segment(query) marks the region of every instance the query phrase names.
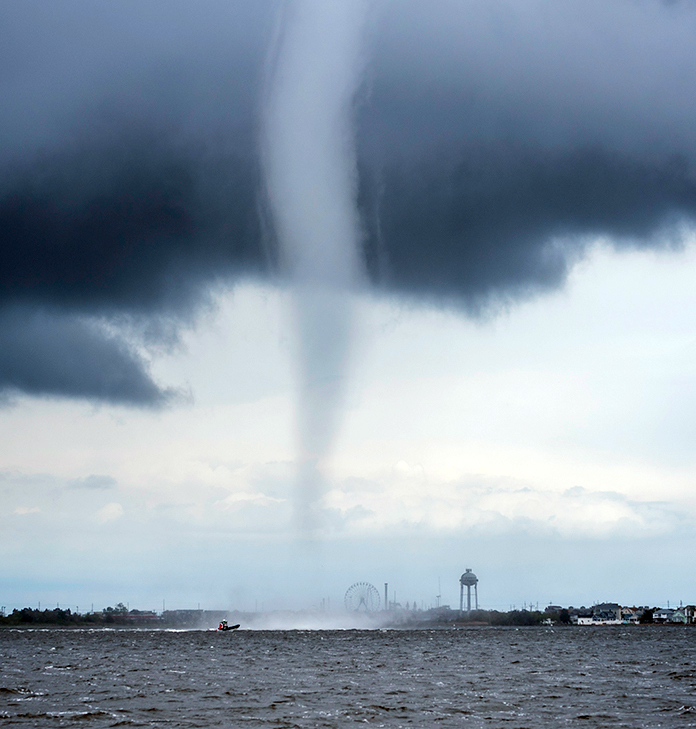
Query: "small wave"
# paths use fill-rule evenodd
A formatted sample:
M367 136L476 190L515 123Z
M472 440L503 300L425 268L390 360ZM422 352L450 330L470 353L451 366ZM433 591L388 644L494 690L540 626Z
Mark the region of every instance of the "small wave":
M675 680L679 680L690 679L692 680L696 678L696 673L692 671L686 671L682 672L672 671L668 675L671 679Z
M86 711L63 711L29 712L17 713L12 715L12 719L26 719L37 720L42 719L77 720L90 719L102 717L115 717L112 713L100 710L88 710Z
M20 695L25 696L29 695L33 696L36 695L34 692L26 688L22 687L13 688L0 686L0 695Z
M373 709L379 711L395 711L408 712L412 710L409 707L405 706L387 706L379 704L372 704L366 708Z

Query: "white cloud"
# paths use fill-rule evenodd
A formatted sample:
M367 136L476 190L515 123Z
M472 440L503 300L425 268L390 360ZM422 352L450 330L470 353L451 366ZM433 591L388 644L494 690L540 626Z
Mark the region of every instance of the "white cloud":
M116 502L112 502L107 504L98 511L97 510L96 517L97 521L101 523L105 523L116 520L124 515L124 510L121 504Z
M577 487L558 492L506 479L495 479L473 476L454 482L414 479L404 463L400 462L399 468L374 484L349 478L347 489L338 486L325 496L324 505L327 510L338 512L342 517L340 529L348 534L365 536L396 535L415 528L431 535L450 536L454 534L491 535L523 531L540 535L557 535L570 538L651 537L668 533L690 518L685 512L679 514L675 506L656 501L636 501L616 492L592 491Z
M41 509L38 507L34 507L18 506L14 511L15 514L21 515L25 515L37 513L40 513Z
M271 497L261 493L252 493L239 492L231 494L214 505L225 510L235 510L245 505L252 504L260 506L266 506L284 503L287 499L279 499Z
M96 489L102 490L114 488L117 484L116 480L112 476L104 475L91 474L91 475L81 478L74 479L70 481L70 485L75 488Z

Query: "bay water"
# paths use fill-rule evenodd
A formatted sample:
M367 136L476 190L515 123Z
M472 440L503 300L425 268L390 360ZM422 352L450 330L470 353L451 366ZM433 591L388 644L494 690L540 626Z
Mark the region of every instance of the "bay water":
M696 629L684 626L621 626L612 627L499 628L491 627L427 630L385 630L183 631L128 629L0 629L0 726L41 727L252 727L298 728L367 726L382 727L453 727L526 729L565 727L696 727Z

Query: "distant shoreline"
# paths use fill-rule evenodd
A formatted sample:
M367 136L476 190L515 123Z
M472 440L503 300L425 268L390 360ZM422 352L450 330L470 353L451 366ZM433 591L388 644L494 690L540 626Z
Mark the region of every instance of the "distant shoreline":
M449 609L439 609L424 611L385 611L374 613L363 613L303 611L279 611L268 613L244 613L236 611L206 610L173 610L160 613L128 610L122 606L83 614L59 609L41 611L25 608L0 617L0 629L162 630L191 630L202 631L215 630L223 618L250 630L366 630L377 629L400 630L452 630L497 627L519 628L523 627L560 628L566 627L597 628L654 625L662 626L693 625L693 621L666 621L654 620L653 616L662 614L656 609L643 609L638 618L634 611L629 619L621 620L606 612L599 613L584 609L571 613L566 608L557 612L517 610L505 612L477 610L468 616Z
M484 629L507 630L533 629L562 630L568 629L579 630L593 629L608 630L614 628L692 628L695 624L677 623L634 623L583 625L493 625L486 623L464 623L442 624L415 623L411 624L376 625L372 627L333 627L329 626L312 628L302 627L268 628L242 625L236 632L250 631L255 632L295 631L300 632L311 631L328 631L359 632L373 630L389 630L405 632L413 630L480 630ZM152 625L130 625L126 624L108 625L96 625L92 623L73 623L66 625L55 623L21 623L16 625L0 625L0 631L18 631L29 632L33 630L53 630L66 632L84 630L111 632L127 631L136 632L145 632L218 633L217 628L192 626Z

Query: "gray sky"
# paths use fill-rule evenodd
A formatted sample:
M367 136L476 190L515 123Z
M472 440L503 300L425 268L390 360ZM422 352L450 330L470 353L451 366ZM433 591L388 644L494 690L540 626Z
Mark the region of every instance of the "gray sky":
M458 575L469 565L479 574L483 604L503 608L525 601L587 603L595 599L658 603L693 599L694 582L675 565L665 568L657 554L691 548L694 512L691 409L694 393L693 293L696 147L693 140L696 6L689 2L448 2L376 2L367 20L359 88L352 115L359 244L365 281L350 294L354 348L341 366L336 437L323 466L322 526L311 551L297 545L291 515L303 357L293 318L292 287L266 205L260 131L270 49L279 30L278 3L16 3L0 2L0 172L0 508L3 603L48 602L194 605L304 607L330 595L337 604L352 581L391 582L400 598L432 604L440 575L445 601L456 603ZM223 554L233 565L223 579L215 569ZM323 348L313 347L319 372Z

